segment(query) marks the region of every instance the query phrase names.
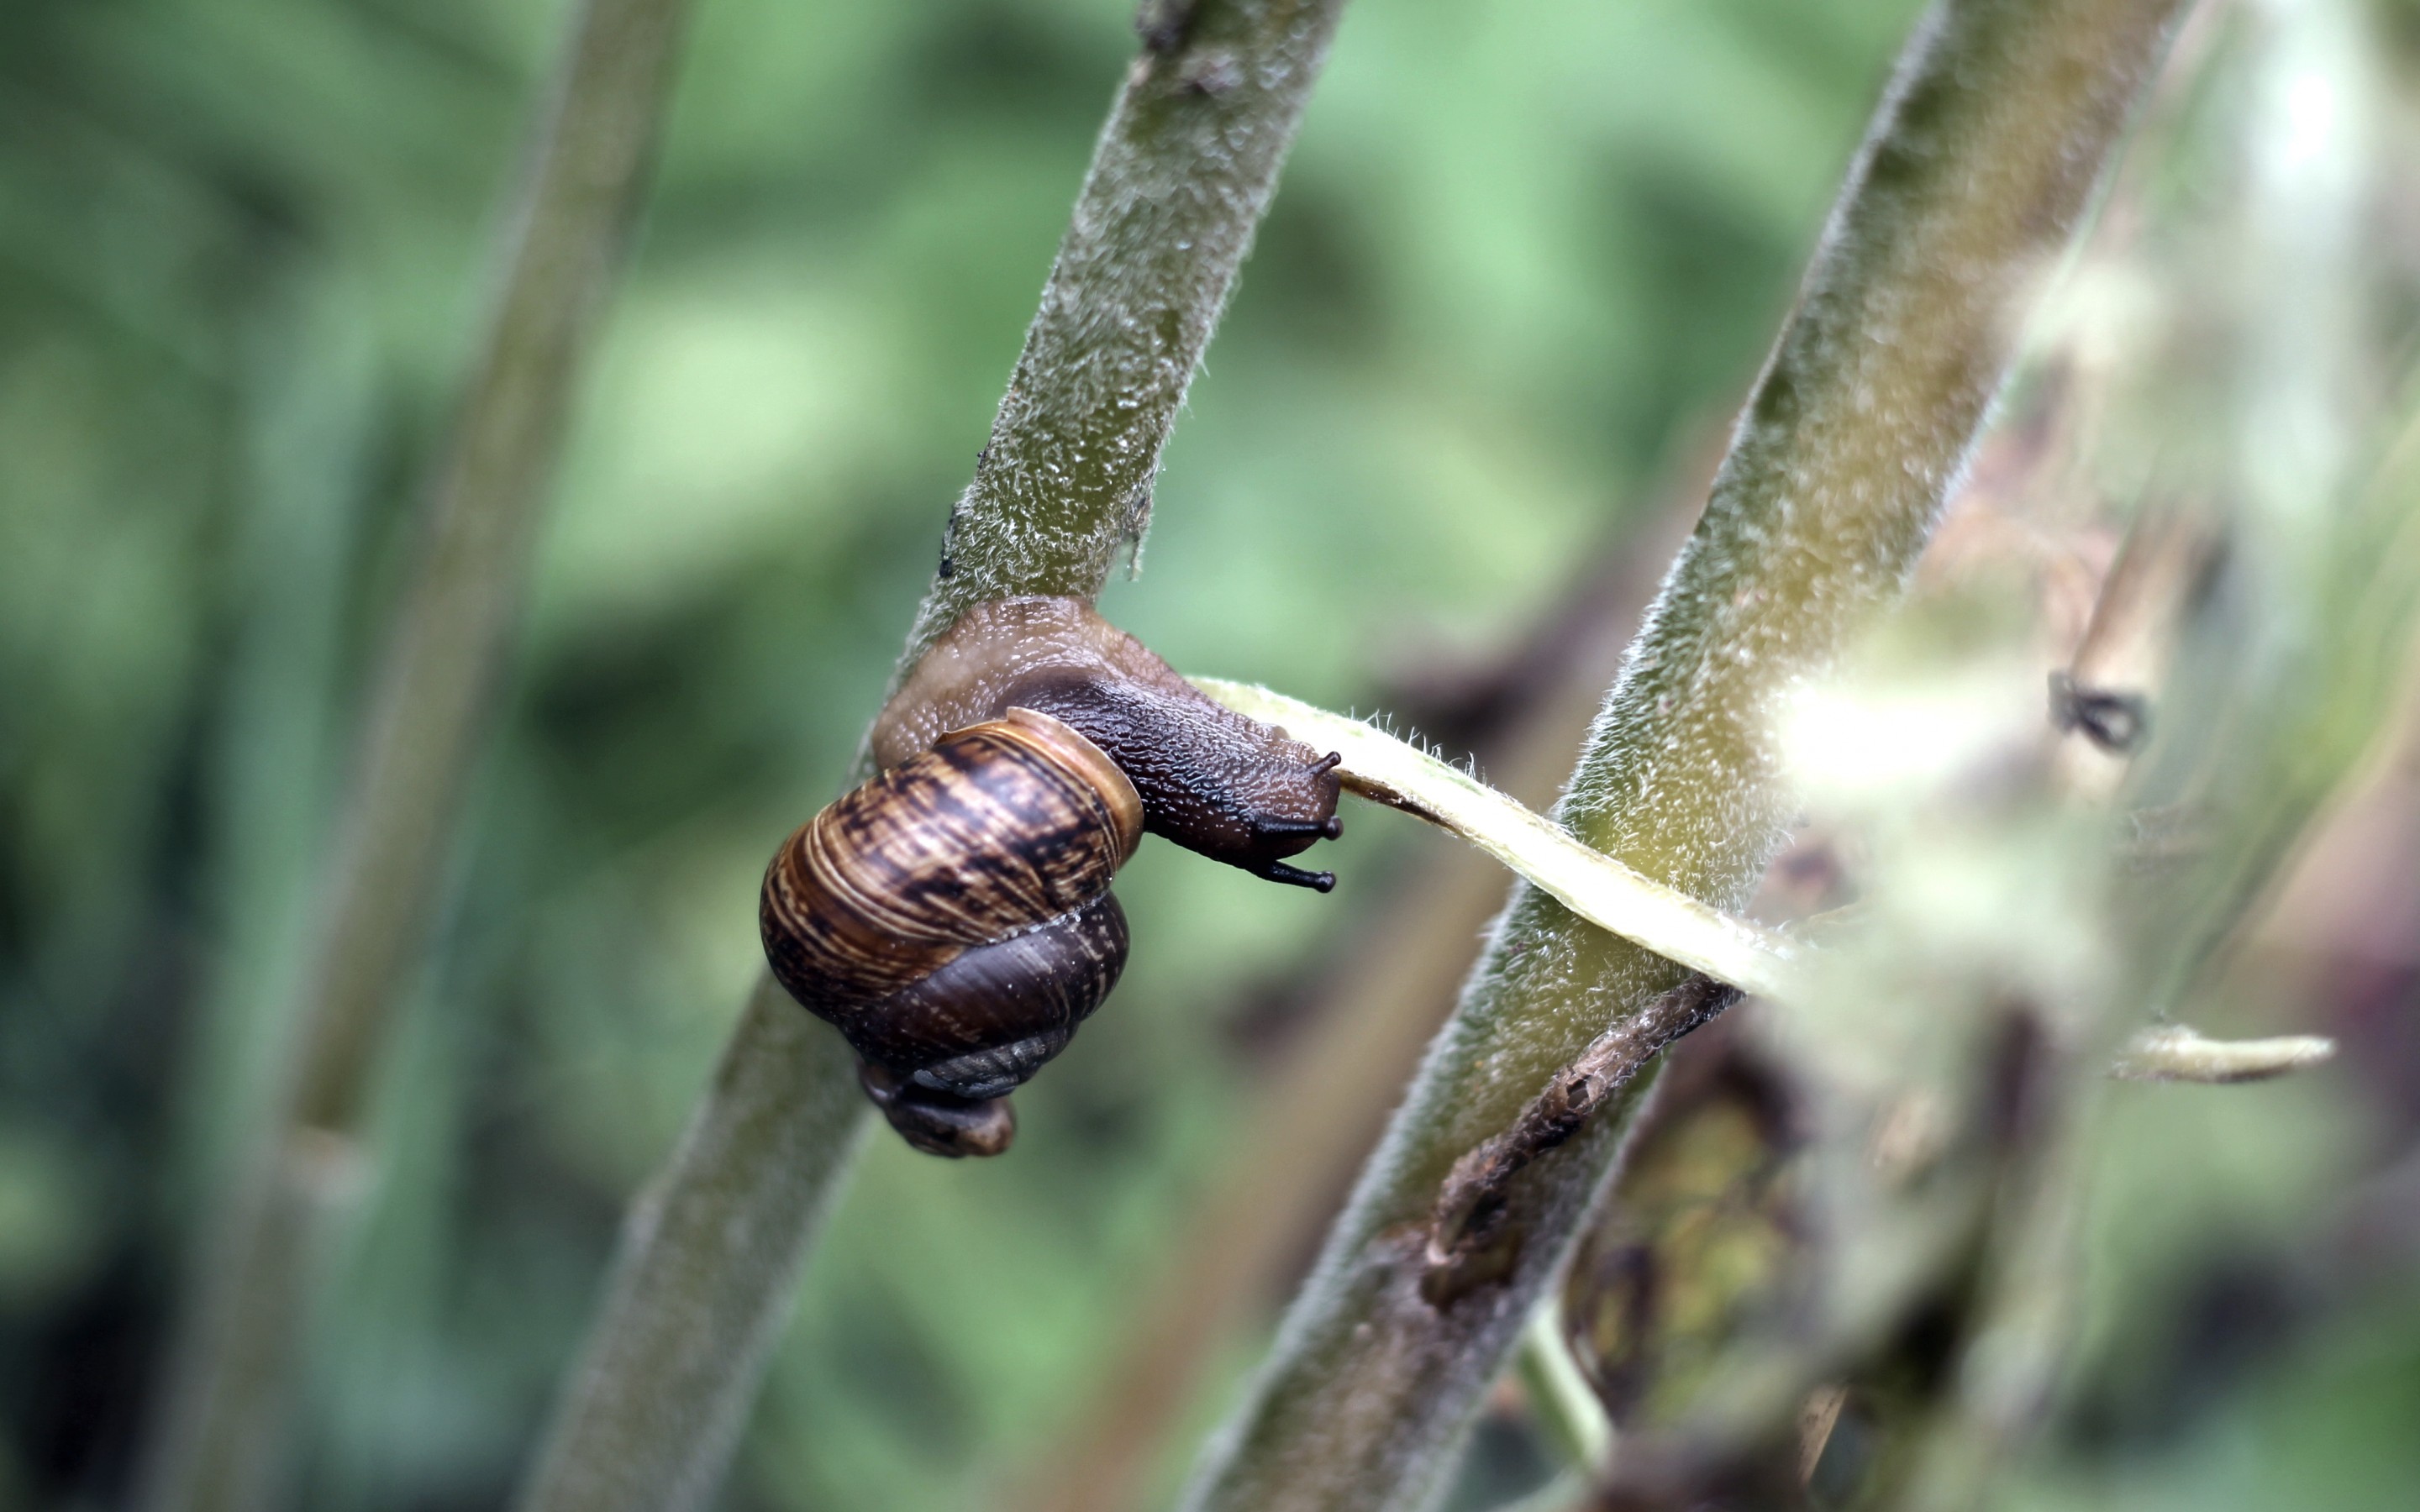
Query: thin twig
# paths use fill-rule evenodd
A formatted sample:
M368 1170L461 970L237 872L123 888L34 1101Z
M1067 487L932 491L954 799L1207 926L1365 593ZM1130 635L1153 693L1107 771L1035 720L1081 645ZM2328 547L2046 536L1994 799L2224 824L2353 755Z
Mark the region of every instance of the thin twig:
M970 606L1017 594L1095 596L1123 551L1140 547L1161 448L1267 201L1342 9L1342 0L1182 0L1147 6L1138 26L1144 42L1111 112L973 483L952 512L939 563L901 662L901 673ZM703 1504L720 1481L800 1271L865 1122L851 1055L842 1041L761 978L677 1150L626 1224L610 1291L519 1504L527 1512L648 1512Z
M2224 1041L2208 1038L2189 1026L2180 1025L2156 1027L2138 1032L2116 1061L2110 1073L2120 1079L2224 1084L2269 1079L2326 1061L2335 1055L2335 1041L2325 1037L2302 1035L2242 1041Z
M1523 1334L1517 1365L1534 1422L1570 1471L1585 1475L1601 1474L1610 1462L1616 1433L1602 1399L1580 1369L1567 1342L1559 1300L1550 1294L1533 1313Z
M1339 772L1349 791L1435 824L1485 851L1583 918L1680 964L1748 991L1770 996L1791 996L1801 951L1786 937L1701 902L1574 839L1568 831L1473 777L1372 726L1251 685L1196 678L1196 686L1224 704L1344 757Z
M1715 485L1711 501L1597 726L1558 816L1581 842L1718 907L1743 903L1789 814L1771 724L1783 699L1831 664L1846 639L1895 596L1997 390L2038 280L2060 254L2163 48L2180 0L1943 0L1920 24ZM1455 1161L1511 1125L1549 1072L1680 981L1684 968L1594 930L1544 894L1522 887L1293 1312L1259 1384L1206 1458L1187 1504L1220 1512L1404 1507L1425 1503L1616 1155L1622 1119L1601 1117L1513 1184L1500 1231L1512 1254L1500 1278L1436 1306L1421 1294L1428 1216Z
M318 894L328 900L310 948L311 965L295 1020L292 1059L201 1273L145 1474L144 1505L168 1512L257 1508L271 1495L321 1244L332 1219L365 1184L357 1137L365 1099L434 912L458 810L512 649L532 548L579 378L629 239L667 97L686 0L587 0L575 14L532 159L506 222L499 285L444 459L428 498L422 554L389 636L360 737L338 836Z

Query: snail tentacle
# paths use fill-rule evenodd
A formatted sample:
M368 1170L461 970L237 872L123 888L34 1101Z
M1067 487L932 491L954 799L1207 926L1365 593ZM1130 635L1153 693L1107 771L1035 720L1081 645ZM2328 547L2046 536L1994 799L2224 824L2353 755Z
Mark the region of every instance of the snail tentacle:
M1313 872L1294 867L1282 861L1270 860L1255 870L1253 874L1274 882L1306 887L1323 894L1332 890L1336 883L1336 875L1331 872Z

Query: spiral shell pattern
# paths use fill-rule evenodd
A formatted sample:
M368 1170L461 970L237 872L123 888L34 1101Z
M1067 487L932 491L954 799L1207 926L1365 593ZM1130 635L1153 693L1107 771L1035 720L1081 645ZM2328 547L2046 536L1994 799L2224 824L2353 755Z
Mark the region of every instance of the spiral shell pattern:
M763 938L775 977L803 1005L838 1026L862 1055L918 1083L969 1097L994 1097L1020 1082L1062 1045L1113 985L1127 949L1124 918L1107 893L1112 875L1140 842L1143 805L1133 785L1096 746L1059 719L1017 706L997 719L955 732L836 801L789 838L768 868L759 911Z

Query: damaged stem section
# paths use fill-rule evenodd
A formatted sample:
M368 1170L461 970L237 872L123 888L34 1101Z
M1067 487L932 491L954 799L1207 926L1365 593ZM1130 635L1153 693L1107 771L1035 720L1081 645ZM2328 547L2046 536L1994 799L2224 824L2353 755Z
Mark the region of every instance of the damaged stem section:
M1272 192L1342 8L1342 0L1148 0L1136 23L1141 42L1109 118L972 484L952 510L939 566L901 659L901 677L962 614L978 604L1025 594L1094 598L1123 553L1140 546L1161 449ZM806 1257L867 1121L851 1051L761 976L673 1159L627 1218L608 1295L519 1504L526 1512L645 1512L706 1505L721 1477Z
M1791 810L1778 776L1772 716L1794 687L1828 669L1848 637L1895 597L1980 425L2040 280L2060 255L2167 40L2181 0L1942 0L1912 39L1714 486L1712 496L1592 732L1557 818L1575 840L1715 908L1737 911L1762 870ZM1186 1504L1204 1512L1423 1506L1615 1159L1624 1118L1601 1116L1524 1165L1504 1185L1486 1273L1437 1298L1427 1250L1439 1196L1460 1161L1514 1126L1542 1088L1607 1029L1638 1016L1686 980L1685 966L1591 927L1546 892L1523 886L1497 925L1484 958L1337 1226L1257 1385L1202 1465ZM1611 1100L1621 1113L1648 1079L1633 1075Z
M1517 1247L1500 1244L1512 1180L1536 1160L1579 1134L1671 1043L1709 1022L1738 1000L1741 993L1700 973L1694 973L1592 1041L1574 1062L1556 1072L1509 1128L1465 1154L1449 1174L1439 1193L1430 1226L1420 1290L1432 1306L1449 1306L1458 1296L1501 1273L1499 1265L1517 1257Z

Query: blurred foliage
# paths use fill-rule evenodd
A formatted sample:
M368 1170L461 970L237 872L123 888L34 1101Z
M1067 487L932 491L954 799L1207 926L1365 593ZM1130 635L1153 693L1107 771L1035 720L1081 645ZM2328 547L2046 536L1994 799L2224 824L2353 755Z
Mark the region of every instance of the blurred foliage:
M1702 1395L1712 1372L1710 1363L1730 1342L1791 1304L1803 1242L1796 1159L1806 1137L1788 1086L1742 1039L1738 1023L1758 1011L1752 1008L1702 1032L1674 1062L1631 1139L1615 1186L1594 1227L1584 1235L1565 1282L1561 1305L1574 1351L1620 1432L1659 1418L1674 1418Z
M987 424L1132 38L1125 0L953 0L915 7L713 0L702 7L644 247L574 438L509 726L485 772L445 927L379 1101L380 1184L318 1322L298 1504L334 1509L496 1505L586 1319L623 1202L667 1149L756 966L752 897L765 856L843 777ZM388 605L407 518L469 341L495 205L561 16L533 0L16 0L0 10L0 1505L106 1505L119 1489L193 1223L258 1103L370 638ZM1914 4L1812 7L1800 0L1542 0L1521 8L1372 0L1354 10L1170 459L1141 575L1103 605L1182 668L1252 677L1339 707L1511 646L1753 374ZM818 1254L727 1499L735 1506L898 1509L973 1504L1075 1409L1233 1131L1244 1069L1230 1052L1239 1005L1292 972L1390 863L1388 825L1361 814L1326 903L1148 849L1121 886L1138 943L1118 1004L1026 1095L1015 1158L953 1166L878 1142ZM2103 1150L2122 1224L2094 1252L2136 1344L2108 1342L2102 1434L2122 1449L2074 1473L2144 1505L2342 1505L2419 1475L2420 1327L2409 1288L2269 1356L2236 1392L2121 1385L2149 1355L2192 1343L2175 1257L2222 1231L2270 1256L2369 1113L2317 1082L2218 1103L2190 1091L2119 1109ZM2410 195L2388 205L2380 256L2420 265ZM2249 1178L2215 1194L2191 1171L2220 1160ZM2319 1465L2340 1493L2289 1496Z

